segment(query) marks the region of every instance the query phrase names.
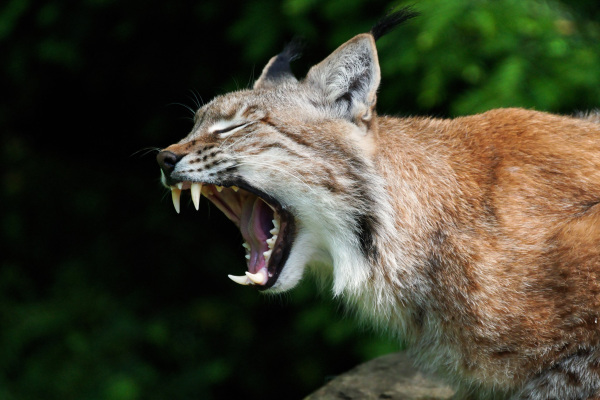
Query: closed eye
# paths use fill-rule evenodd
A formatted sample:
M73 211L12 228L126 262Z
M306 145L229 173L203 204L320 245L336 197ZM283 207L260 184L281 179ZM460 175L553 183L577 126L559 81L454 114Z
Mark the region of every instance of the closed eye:
M250 122L243 122L238 124L226 125L224 126L220 124L215 125L209 129L209 132L218 135L222 138L226 137L240 129L250 124Z
M232 131L233 130L240 128L243 126L247 125L247 123L243 123L241 124L235 125L220 129L213 131L213 133L218 134L220 134Z

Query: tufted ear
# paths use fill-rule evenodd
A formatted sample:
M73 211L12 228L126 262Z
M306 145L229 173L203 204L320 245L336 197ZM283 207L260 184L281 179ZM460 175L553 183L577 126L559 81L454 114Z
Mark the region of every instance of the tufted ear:
M301 45L299 40L294 40L285 47L283 51L276 56L272 57L264 68L260 76L254 84L253 88L256 89L271 88L286 82L297 82L290 68L290 62L299 57L299 50Z
M309 85L309 91L316 91L317 97L317 103L328 108L338 117L345 118L364 128L368 129L375 112L376 94L380 81L380 70L375 41L404 22L418 15L409 6L390 13L376 23L370 32L358 35L342 45L324 60L310 69L305 80L305 84Z
M360 34L343 44L324 60L310 69L304 82L317 91L325 106L331 107L338 117L345 118L359 125L368 125L372 117L376 101L376 94L380 81L380 71L374 37L370 34Z

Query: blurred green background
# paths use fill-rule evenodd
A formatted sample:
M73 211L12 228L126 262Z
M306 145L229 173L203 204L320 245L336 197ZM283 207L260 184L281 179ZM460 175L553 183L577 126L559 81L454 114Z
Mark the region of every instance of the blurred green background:
M305 55L292 66L299 76L351 36L366 31L393 6L411 4L423 14L378 42L383 75L378 110L387 114L455 116L509 105L565 113L600 107L600 6L598 1L470 0L430 0L402 2L363 0L255 0L236 3L219 0L173 0L165 2L98 0L5 0L0 3L0 237L0 399L227 399L300 399L334 376L365 360L399 349L400 345L361 326L309 279L289 294L273 297L231 283L226 274L243 272L245 266L239 231L205 201L198 213L186 202L180 215L175 214L169 196L161 186L153 148L164 147L182 138L192 126L189 107L225 92L250 85L268 59L296 35L306 39Z

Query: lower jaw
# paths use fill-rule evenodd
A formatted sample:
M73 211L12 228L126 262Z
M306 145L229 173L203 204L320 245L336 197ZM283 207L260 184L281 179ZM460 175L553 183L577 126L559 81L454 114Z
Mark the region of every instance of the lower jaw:
M283 242L277 244L273 249L269 261L264 270L266 276L266 280L263 279L263 272L259 271L260 276L256 276L248 271L245 276L237 277L229 276L234 282L242 284L249 284L261 291L267 290L273 288L276 284L288 258L295 238L295 224L292 216L288 212L286 215L281 217L282 221L279 234ZM247 277L248 281L242 280ZM254 277L258 281L254 282Z
M265 284L256 289L263 290L270 289L276 284L283 269L289 257L295 237L295 223L292 216L288 214L284 218L282 215L282 219L285 218L285 224L283 221L280 230L283 242L274 248L267 268L270 276Z
M267 290L273 287L277 282L280 274L289 256L296 233L295 222L292 214L281 207L280 205L269 198L267 200L259 193L254 190L241 186L235 190L236 194L240 188L254 196L259 198L273 210L273 219L277 221L278 226L273 226L277 231L278 240L274 243L273 247L267 249L269 255L264 266L257 268L255 263L251 268L248 264L248 269L243 276L228 275L230 279L239 284L246 285L250 285L261 291ZM236 220L224 209L223 204L218 204L218 197L223 194L221 188L217 190L217 187L213 185L206 185L202 192L205 196L231 219L242 230L240 225L241 219ZM271 203L277 204L275 208ZM251 236L246 236L246 241Z

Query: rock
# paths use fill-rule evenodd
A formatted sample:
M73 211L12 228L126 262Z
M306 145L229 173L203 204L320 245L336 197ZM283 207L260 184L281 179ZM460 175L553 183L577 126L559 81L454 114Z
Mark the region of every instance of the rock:
M416 370L411 361L404 353L396 353L389 355L383 356L362 364L349 371L337 377L304 399L307 400L379 400L383 399L404 400L439 400L452 398L455 391L448 385L439 379Z

